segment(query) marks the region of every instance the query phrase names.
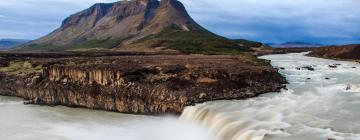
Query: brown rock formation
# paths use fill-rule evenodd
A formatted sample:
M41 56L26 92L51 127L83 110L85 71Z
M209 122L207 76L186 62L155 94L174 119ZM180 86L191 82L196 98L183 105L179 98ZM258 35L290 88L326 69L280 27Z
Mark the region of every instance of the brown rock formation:
M308 54L309 56L325 58L345 59L351 59L355 60L355 59L359 60L360 58L360 44L354 44L352 45L336 46L322 47L315 49L310 53Z
M65 57L53 59L18 57L16 61L30 61L34 66L41 65L45 68L42 73L34 73L23 76L13 75L6 73L0 73L0 94L2 95L22 97L30 101L29 103L49 105L63 105L73 107L82 107L127 113L144 114L181 113L185 106L207 101L223 99L242 99L256 96L263 93L277 91L283 87L284 79L278 72L267 63L245 59L239 56L223 56L179 55L175 56L165 55L150 55L146 56L126 56L92 57Z

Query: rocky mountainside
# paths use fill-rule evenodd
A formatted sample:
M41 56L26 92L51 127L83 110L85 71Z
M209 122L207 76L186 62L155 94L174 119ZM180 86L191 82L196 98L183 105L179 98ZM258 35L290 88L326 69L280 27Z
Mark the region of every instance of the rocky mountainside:
M63 50L78 49L103 48L119 50L133 50L137 51L152 50L176 50L184 52L194 53L239 52L248 50L248 48L240 46L236 43L223 37L214 34L208 31L195 22L188 14L183 4L176 0L136 0L126 1L104 4L102 3L96 4L87 9L72 15L64 20L61 27L49 34L26 45L22 50Z
M315 49L310 53L308 54L309 56L326 58L330 58L347 59L355 59L359 60L360 58L360 44L353 44L351 45L337 46L333 46L323 47Z

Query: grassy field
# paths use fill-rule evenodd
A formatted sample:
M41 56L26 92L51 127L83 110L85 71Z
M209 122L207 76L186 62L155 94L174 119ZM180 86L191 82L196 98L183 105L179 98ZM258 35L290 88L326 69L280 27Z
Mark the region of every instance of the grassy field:
M27 61L12 61L14 62L10 62L10 64L6 67L0 67L0 72L2 73L11 74L9 75L25 76L34 73L39 73L43 72L43 67L41 65L35 66L34 65Z

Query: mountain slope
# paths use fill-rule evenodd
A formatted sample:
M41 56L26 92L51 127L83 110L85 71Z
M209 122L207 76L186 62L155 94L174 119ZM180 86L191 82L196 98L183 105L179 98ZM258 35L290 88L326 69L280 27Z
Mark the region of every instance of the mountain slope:
M0 49L7 49L18 46L18 45L25 44L23 43L29 42L29 40L19 39L0 39Z
M96 4L88 9L72 15L63 21L61 27L48 35L43 37L28 44L21 49L26 50L70 50L79 49L104 48L118 50L136 50L140 51L153 50L175 50L190 53L236 53L249 50L249 47L240 46L235 42L220 36L214 34L208 31L195 22L189 15L182 3L176 0L134 0L130 1L122 1L106 4Z

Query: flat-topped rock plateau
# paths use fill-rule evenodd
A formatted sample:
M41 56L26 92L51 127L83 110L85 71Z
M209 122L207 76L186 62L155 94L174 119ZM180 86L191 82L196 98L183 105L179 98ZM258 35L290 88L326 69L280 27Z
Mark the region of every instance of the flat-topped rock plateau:
M20 97L26 99L26 103L56 106L61 105L72 107L80 107L126 113L139 114L159 115L165 113L178 114L182 112L184 107L198 103L216 100L243 99L256 96L263 93L277 91L281 89L286 81L267 61L248 56L240 55L236 56L214 55L173 55L133 54L121 54L107 53L103 54L99 53L95 54L87 53L83 55L79 54L67 53L52 55L52 53L0 53L0 95Z

